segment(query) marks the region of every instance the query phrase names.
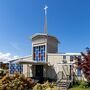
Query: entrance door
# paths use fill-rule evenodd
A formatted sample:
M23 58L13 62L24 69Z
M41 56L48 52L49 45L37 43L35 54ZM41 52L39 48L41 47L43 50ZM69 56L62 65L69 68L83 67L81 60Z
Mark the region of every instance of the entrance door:
M36 65L36 77L43 77L43 65Z

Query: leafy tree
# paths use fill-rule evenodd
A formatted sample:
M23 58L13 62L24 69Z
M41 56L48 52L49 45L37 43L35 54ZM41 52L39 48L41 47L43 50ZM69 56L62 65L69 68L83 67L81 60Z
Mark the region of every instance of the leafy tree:
M86 49L86 53L81 52L81 54L83 57L84 58L77 57L75 58L79 61L75 64L77 64L78 68L80 68L83 72L85 76L85 77L88 81L89 83L90 81L90 48L87 47Z

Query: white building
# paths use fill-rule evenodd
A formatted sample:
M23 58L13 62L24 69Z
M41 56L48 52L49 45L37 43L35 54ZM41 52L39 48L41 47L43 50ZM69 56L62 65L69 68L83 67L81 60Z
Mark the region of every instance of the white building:
M45 18L44 33L37 33L32 36L32 55L27 57L20 58L14 61L13 63L19 63L23 64L23 74L25 74L25 76L30 77L37 77L42 78L42 77L56 80L58 79L67 78L71 80L72 80L72 79L77 77L79 80L79 78L83 79L83 76L81 70L77 68L75 68L75 64L74 66L75 61L73 57L76 56L80 56L81 58L81 54L79 53L66 53L62 54L58 52L58 44L60 43L58 39L54 36L50 35L47 34L47 28L46 9L48 8L45 8ZM73 77L74 76L76 77Z
M14 63L19 63L23 64L23 74L25 74L25 76L30 77L37 77L42 78L40 77L47 78L56 80L58 79L67 78L71 80L73 79L73 75L75 75L79 80L79 78L83 79L82 77L81 70L80 70L76 68L75 67L74 62L75 64L75 59L72 57L77 56L81 57L81 54L79 53L66 53L62 54L58 53L58 46L59 40L55 37L47 34L41 33L43 34L39 33L38 34L34 34L32 37L32 55L27 57L20 58L14 61Z

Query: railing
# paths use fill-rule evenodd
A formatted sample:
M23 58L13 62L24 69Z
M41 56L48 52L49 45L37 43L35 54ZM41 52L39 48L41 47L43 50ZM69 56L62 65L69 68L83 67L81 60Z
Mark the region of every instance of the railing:
M63 79L65 79L67 84L67 89L70 85L71 83L72 85L73 79L73 75L71 74L72 72L72 70L70 71L71 68L66 65L62 65L62 67L64 75L65 78ZM71 73L70 74L70 72L71 72Z
M65 65L65 66L63 64L62 67L63 70L62 70L65 78L67 78L67 72L70 72L67 70L66 72L65 68L66 66L67 68L67 69L69 68Z
M55 79L56 77L59 82L62 78L63 74L63 73L64 72L60 71L56 74Z

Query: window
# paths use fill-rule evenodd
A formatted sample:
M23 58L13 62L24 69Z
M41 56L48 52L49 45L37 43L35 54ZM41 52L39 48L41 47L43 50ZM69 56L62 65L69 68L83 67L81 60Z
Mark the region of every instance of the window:
M79 59L81 59L81 56L78 56Z
M20 73L24 72L23 71L23 65L21 64L10 64L10 74L14 74L15 70L16 71Z
M67 63L65 54L63 57L63 63Z
M64 54L63 59L64 60L66 60L66 56Z
M73 56L70 56L70 61L73 61Z
M0 68L2 68L2 62L0 62Z
M39 46L33 47L33 60L38 61L45 61L45 45L41 45L43 46Z
M81 76L81 69L79 67L77 70L77 76Z

